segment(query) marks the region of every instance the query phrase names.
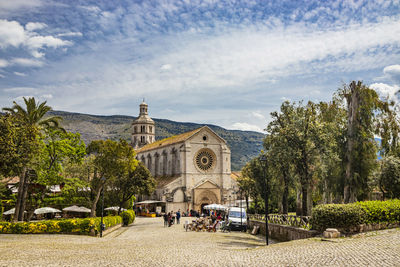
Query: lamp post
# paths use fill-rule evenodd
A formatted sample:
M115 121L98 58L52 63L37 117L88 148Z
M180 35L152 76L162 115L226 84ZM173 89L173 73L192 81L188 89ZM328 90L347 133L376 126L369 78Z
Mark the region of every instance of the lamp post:
M240 209L240 221L241 225L240 227L242 232L243 230L242 215L242 194L240 190L239 189L238 193L240 196L240 201L239 205Z
M263 171L263 178L262 176L264 183L263 181L264 187L264 193L265 211L265 215L266 235L266 244L268 247L269 242L269 238L268 221L268 204L269 190L269 186L268 177L266 177L267 159L267 158L264 154L259 158Z
M102 201L101 212L101 216L100 233L100 237L102 237L103 233L104 228L105 230L105 225L103 224L104 208L104 188L105 184L104 186L105 177L102 177L101 180L103 182L102 195L101 193L102 197Z

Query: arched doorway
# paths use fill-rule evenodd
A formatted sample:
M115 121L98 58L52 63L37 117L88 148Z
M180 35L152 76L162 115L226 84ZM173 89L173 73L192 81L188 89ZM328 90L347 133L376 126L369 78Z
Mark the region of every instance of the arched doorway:
M204 206L211 204L207 202L208 203L205 203L201 204L201 208L200 212L205 214L209 212L203 208L205 207Z

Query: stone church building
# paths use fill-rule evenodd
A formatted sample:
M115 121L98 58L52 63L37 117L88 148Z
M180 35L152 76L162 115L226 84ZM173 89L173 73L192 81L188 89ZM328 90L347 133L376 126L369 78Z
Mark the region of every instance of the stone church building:
M191 210L201 210L203 206L214 203L223 204L228 204L228 198L237 187L235 179L231 178L231 153L226 141L219 136L207 126L202 127L195 130L161 140L155 140L155 123L148 115L148 105L143 102L140 106L140 112L139 116L133 123L132 144L137 153L137 157L150 171L157 181L157 188L154 194L145 198L149 199L166 202L166 211L182 209L182 211Z

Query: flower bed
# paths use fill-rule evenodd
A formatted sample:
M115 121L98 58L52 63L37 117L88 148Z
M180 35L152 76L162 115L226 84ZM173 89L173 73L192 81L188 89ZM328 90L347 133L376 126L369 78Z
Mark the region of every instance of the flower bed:
M96 235L100 230L100 224L101 218L97 217L95 218L73 219L49 220L33 222L18 222L14 223L10 222L0 222L0 233L7 234L55 234L53 233L69 234L73 233L73 234ZM107 228L122 223L122 216L108 216L103 218L103 222Z

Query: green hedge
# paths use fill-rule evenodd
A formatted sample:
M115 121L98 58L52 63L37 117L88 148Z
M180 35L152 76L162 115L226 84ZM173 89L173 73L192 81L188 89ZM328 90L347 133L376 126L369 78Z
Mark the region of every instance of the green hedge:
M96 218L72 219L49 220L33 222L18 222L14 223L10 222L0 222L0 233L13 234L33 234L56 233L66 233L89 234L93 233L97 234L100 230L100 224L101 218L97 217ZM106 228L122 223L122 217L118 216L108 216L103 218L103 222L106 226Z
M385 222L393 223L394 222L400 222L400 199L392 199L394 200L380 201L370 201L360 202L354 203L366 211L366 215L365 222L367 224L371 224Z
M328 228L347 228L356 225L362 224L365 220L365 211L360 207L356 205L352 204L328 204L324 205L319 205L312 209L311 225L312 229L322 231Z
M135 218L135 212L132 210L128 210L126 211L125 211L120 214L122 218L123 222L124 227L125 226L129 226L128 225L134 222Z
M322 231L328 228L337 228L348 229L363 224L390 223L400 222L400 200L390 200L386 201L368 201L349 204L333 204L319 205L313 208L311 222L312 229Z

